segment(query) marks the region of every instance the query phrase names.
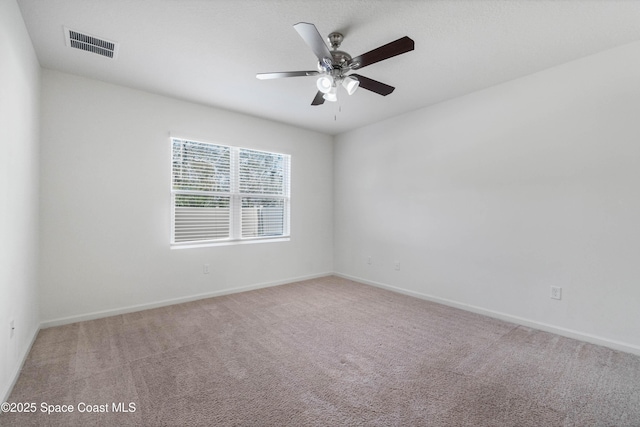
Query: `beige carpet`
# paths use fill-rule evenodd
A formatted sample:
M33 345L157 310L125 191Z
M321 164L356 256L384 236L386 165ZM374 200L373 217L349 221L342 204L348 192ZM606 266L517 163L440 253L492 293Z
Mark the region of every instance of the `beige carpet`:
M9 401L36 404L35 414L1 414L1 426L129 426L610 426L640 426L640 357L550 334L333 277L324 278L42 330L39 334ZM42 413L43 405L73 405L74 413ZM133 403L136 412L114 413L114 403L121 408ZM86 413L86 404L110 412Z

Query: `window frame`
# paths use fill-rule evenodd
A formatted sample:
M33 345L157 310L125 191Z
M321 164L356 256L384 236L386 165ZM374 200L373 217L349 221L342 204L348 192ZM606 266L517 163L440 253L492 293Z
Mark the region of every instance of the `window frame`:
M261 243L290 241L291 227L291 154L229 145L171 135L169 139L170 147L170 199L171 207L170 230L170 249ZM229 191L206 191L174 189L174 144L177 140L180 143L189 142L199 144L205 144L230 150L229 184ZM225 238L204 239L184 241L176 241L176 203L175 199L177 195L200 195L210 197L229 197L229 236ZM242 193L240 187L240 155L242 151L261 153L283 157L283 182L282 194ZM243 237L243 214L242 207L243 199L254 198L283 201L282 235L251 236Z

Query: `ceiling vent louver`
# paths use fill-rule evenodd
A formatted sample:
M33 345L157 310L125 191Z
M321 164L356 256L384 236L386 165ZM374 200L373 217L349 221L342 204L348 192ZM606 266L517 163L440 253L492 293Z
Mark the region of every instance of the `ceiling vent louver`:
M72 48L80 49L85 51L90 52L113 59L115 59L117 55L119 44L115 42L99 38L98 37L86 34L64 27L66 45Z

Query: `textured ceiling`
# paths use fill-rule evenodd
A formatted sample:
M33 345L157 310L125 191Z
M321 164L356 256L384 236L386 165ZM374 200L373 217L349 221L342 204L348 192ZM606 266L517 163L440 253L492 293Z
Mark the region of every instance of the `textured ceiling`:
M18 0L41 66L295 125L332 135L507 81L620 45L640 40L640 1L592 0L499 0L384 1L380 0L305 0ZM324 37L334 30L346 35L341 49L355 56L407 35L415 41L415 50L362 69L358 73L396 87L395 92L385 97L360 89L352 97L340 90L338 102L315 107L309 106L316 92L314 77L302 77L262 81L255 78L257 72L315 70L316 57L291 26L300 21L314 23ZM113 60L65 46L63 26L120 43L119 56Z

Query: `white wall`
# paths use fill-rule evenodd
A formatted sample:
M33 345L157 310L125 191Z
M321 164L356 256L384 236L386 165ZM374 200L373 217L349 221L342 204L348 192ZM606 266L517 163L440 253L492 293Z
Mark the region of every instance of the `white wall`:
M338 136L334 145L335 269L341 274L538 327L640 353L640 42L602 53ZM563 287L563 300L550 299L550 285ZM400 272L393 269L395 260L402 262ZM364 261L371 255L371 266Z
M49 70L43 70L42 119L41 280L42 316L45 326L96 316L102 312L115 313L133 307L237 290L247 287L285 282L332 272L332 137L280 124ZM291 242L284 242L173 250L169 248L170 218L170 153L169 132L219 143L292 154ZM210 274L203 274L204 263L210 264Z
M0 400L4 401L39 326L37 287L38 252L38 160L40 68L18 7L14 0L0 0ZM9 324L13 319L15 327L14 335L11 339Z

